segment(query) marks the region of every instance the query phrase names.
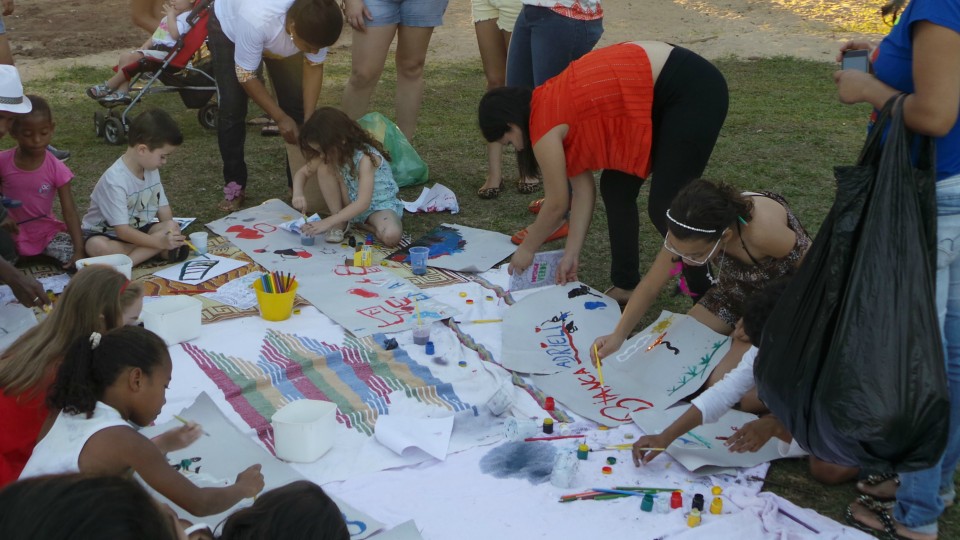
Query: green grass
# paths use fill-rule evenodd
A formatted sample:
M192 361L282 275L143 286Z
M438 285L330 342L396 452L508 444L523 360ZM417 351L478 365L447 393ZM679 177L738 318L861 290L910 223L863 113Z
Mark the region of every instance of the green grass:
M729 81L731 100L728 117L705 177L729 182L745 190L772 190L784 195L812 235L816 232L834 197L832 166L854 163L862 143L869 108L840 105L831 77L833 65L783 58L749 61L729 59L716 62ZM476 125L476 106L485 86L479 60L455 64L427 64L427 84L419 129L413 143L431 167L431 181L443 183L457 193L462 213L408 216L403 221L407 232L416 237L445 221L509 233L527 225L532 217L525 208L533 197L518 194L512 187L517 175L512 154L505 157L505 190L498 200L483 201L474 194L485 178L485 148ZM85 87L105 78L107 70L75 69L59 73L55 78L28 84L28 91L50 99L58 122L54 144L74 152L69 165L76 174L74 189L81 210L87 207L89 193L100 175L124 150L94 137L92 117L99 107L82 94ZM186 110L175 95L152 97L147 103L168 109L180 122L187 140L161 173L176 216L196 216L202 224L221 217L214 207L222 196L221 165L214 133L201 129L194 111ZM808 476L802 461L782 461L771 467L769 490L841 521L843 509L856 495L852 485L830 488L819 485ZM256 204L268 198L288 198L280 139L260 137L258 129L249 129L246 149L250 176L247 204ZM609 286L606 214L599 203L581 261L581 280L601 290ZM340 49L328 63L322 103L337 105L349 72L349 57ZM371 107L393 118L393 69L389 66ZM649 264L661 243L652 226L642 219L642 264ZM645 325L662 309L684 312L690 303L664 293L647 318ZM960 537L960 522L952 510L941 521L941 538ZM402 190L401 197L412 201L420 187ZM639 202L645 217L646 188ZM5 147L13 144L9 138L0 142Z

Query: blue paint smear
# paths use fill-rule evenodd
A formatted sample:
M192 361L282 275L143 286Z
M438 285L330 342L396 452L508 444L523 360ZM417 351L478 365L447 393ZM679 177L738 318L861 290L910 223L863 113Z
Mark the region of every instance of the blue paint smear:
M534 484L540 484L549 480L554 464L556 451L554 447L548 443L542 442L508 442L491 450L480 461L480 467L482 472L498 478L516 478L525 479Z
M584 307L589 310L604 309L606 306L605 302L599 301L589 301L584 303Z

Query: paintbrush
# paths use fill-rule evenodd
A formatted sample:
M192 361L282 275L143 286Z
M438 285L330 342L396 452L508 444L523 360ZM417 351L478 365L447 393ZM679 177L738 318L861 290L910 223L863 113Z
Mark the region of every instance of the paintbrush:
M598 353L598 349L595 342L594 344L593 349L595 360L596 358L599 381L602 387L604 384L602 369L602 363L599 357Z
M188 240L184 238L184 243L194 251L204 258L209 259L209 257L206 253L201 253L199 249L195 246Z
M175 419L179 421L185 425L189 425L190 423L191 422L182 417L178 415L173 415ZM210 437L210 434L204 430L201 429L202 433L206 436Z

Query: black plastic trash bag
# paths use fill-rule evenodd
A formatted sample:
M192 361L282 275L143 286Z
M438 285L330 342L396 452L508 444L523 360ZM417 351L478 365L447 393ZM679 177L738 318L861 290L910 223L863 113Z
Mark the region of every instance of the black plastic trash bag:
M882 472L904 472L926 469L936 463L945 448L949 410L944 361L935 305L936 210L933 147L927 137L921 138L917 168L910 164L910 136L903 124L900 98L889 101L864 147L857 166L835 168L838 191L836 200L803 262L765 326L754 370L760 397L804 449L824 461Z

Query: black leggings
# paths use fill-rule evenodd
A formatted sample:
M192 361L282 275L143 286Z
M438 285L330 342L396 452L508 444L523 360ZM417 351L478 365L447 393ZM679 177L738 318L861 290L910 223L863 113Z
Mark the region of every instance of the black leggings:
M676 46L671 52L655 84L652 108L653 139L651 151L651 183L648 207L648 217L662 236L666 234L666 212L677 193L686 185L701 176L707 164L725 119L728 107L728 92L725 78L711 63L692 52ZM628 290L636 287L640 280L639 239L639 213L637 201L644 179L634 175L614 170L603 170L600 180L600 192L606 208L611 254L611 280L614 286ZM685 265L684 274L693 292L701 295L709 286L705 267L689 267Z

